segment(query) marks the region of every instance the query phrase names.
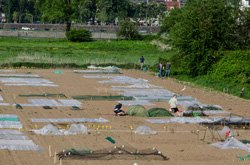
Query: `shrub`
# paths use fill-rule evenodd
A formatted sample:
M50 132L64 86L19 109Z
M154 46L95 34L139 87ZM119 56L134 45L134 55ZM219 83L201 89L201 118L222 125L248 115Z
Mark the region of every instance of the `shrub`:
M92 34L91 31L89 31L85 29L73 29L71 30L66 32L66 35L67 39L73 42L78 42L91 41Z
M135 40L140 39L140 36L138 30L136 28L136 24L134 22L130 21L129 17L128 19L127 19L122 23L120 31L117 32L117 36L120 37L125 37L125 39L130 40Z

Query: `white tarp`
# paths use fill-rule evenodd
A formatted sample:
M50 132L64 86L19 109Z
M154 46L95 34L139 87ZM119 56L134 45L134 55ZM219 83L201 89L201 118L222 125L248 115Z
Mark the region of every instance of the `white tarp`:
M61 103L58 102L53 99L28 99L28 101L32 104L19 104L22 106L54 106L61 107L76 106L81 107L81 105L82 103L76 100L72 100L60 99L59 100ZM16 104L13 104L13 106L16 106Z
M152 131L148 126L142 125L144 126L139 126L134 132L138 133L139 134L147 135L148 134L155 134L153 135L157 134L157 131Z
M88 134L88 128L82 124L71 124L71 126L69 130L64 132L65 135L73 135L84 134Z
M0 135L20 135L23 134L19 131L17 130L0 130Z
M167 90L163 89L111 89L114 91L121 91L123 92L118 92L118 94L126 96L133 96L137 97L144 96L156 96L160 97L165 96L172 96L175 94Z
M147 83L143 83L145 82L141 83L137 83L132 85L126 86L111 86L114 88L164 88L161 86L157 86Z
M215 144L210 144L210 146L216 147L220 149L240 149L250 152L250 148L245 145L241 142L235 138L234 137L230 137L232 138L227 139L223 142L213 143Z
M220 131L217 131L222 135L226 135L226 132L230 131L230 135L232 136L236 136L238 134L234 132L227 126L223 126L225 127Z
M0 121L0 128L11 128L9 127L13 128L17 128L15 129L22 128L23 128L22 124L20 123L22 122L16 121Z
M170 119L143 119L151 123L195 123L193 124L200 123L212 123L216 121L214 119L202 118L198 116L199 117L173 117Z
M14 135L0 135L0 139L7 139L20 140L27 140L30 139L26 136Z
M187 110L182 112L185 114L186 113L187 114L192 113L196 113L211 114L229 114L230 112L219 110L206 110L200 111L202 110L197 111Z
M0 149L16 150L40 150L38 146L34 144L32 140L0 140Z
M18 116L14 114L0 114L0 118L18 118Z
M47 124L49 125L42 127L44 128L38 129L32 129L31 131L35 132L36 134L47 135L63 135L63 132L58 129L57 127L50 124Z
M91 65L86 68L91 69L96 69L107 70L114 69L118 70L121 69L115 66L101 67L97 67L93 65Z
M49 119L37 119L33 118L31 119L33 123L34 122L98 122L96 123L104 122L108 122L110 121L100 117L99 119L97 118L93 119L89 118L65 118Z
M37 78L41 77L39 75L35 75L23 74L25 75L19 74L0 74L0 77L30 77Z

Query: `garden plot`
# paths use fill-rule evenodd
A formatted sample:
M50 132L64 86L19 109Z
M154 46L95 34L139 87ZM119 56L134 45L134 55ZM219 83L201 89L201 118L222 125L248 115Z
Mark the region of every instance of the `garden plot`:
M23 127L21 123L18 119L17 115L9 114L1 114L0 117L0 128L7 128L12 129L10 130L0 130L0 150L4 149L13 150L40 150L38 146L31 140L26 136L23 135L23 133L17 130L12 130L13 129L22 129Z
M81 107L82 105L82 103L76 100L59 99L60 103L53 99L28 99L28 101L32 104L18 104L20 105L25 107L26 106L32 107L33 105L34 107L41 106L46 106L63 107L70 107L74 106ZM17 104L13 104L13 106L16 106Z
M4 85L9 86L59 86L50 81L45 79L35 78L0 78L0 82L4 83Z

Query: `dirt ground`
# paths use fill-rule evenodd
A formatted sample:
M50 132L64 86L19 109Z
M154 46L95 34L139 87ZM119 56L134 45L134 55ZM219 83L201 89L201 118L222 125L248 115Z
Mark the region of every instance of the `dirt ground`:
M17 109L13 106L0 106L0 114L17 114L19 119L24 127L21 131L37 144L42 151L16 151L0 150L1 157L0 162L1 165L54 165L54 152L59 152L67 148L81 149L82 148L89 148L93 150L123 145L138 149L155 148L160 151L170 159L166 161L154 160L147 161L142 159L138 160L125 160L121 159L103 160L63 160L62 165L73 165L82 164L93 165L116 164L127 165L137 163L138 165L181 164L250 164L235 157L245 156L250 154L243 150L232 149L228 150L221 150L207 145L218 141L212 140L212 136L209 131L205 134L206 127L196 124L178 124L174 123L164 124L152 124L145 121L146 117L134 117L128 116L120 117L114 116L113 109L117 102L115 101L84 101L80 100L83 104L82 110L71 110L71 107L56 107L46 110L41 107L25 107L21 110ZM17 103L28 103L27 98L17 96L20 94L25 94L62 93L66 94L68 99L72 99L72 96L83 95L112 95L117 94L110 89L113 84L97 84L101 79L90 79L82 78L83 74L76 74L70 69L60 69L64 74L54 74L52 69L18 69L13 73L18 74L25 74L29 72L40 76L60 86L56 87L20 86L6 86L0 82L1 92L4 102L12 104ZM162 86L166 89L179 94L195 97L199 101L206 104L215 105L220 105L225 110L233 114L250 117L249 111L250 101L210 90L205 88L196 87L191 84L170 79L163 79L155 77L155 74L136 70L121 70L123 74L130 77L148 79L150 84ZM33 123L30 118L97 118L101 117L104 118L110 121L109 123L84 123L84 125L89 127L90 135L68 135L62 136L58 135L52 136L37 135L25 129L35 129L35 125L37 125L38 130L49 123ZM158 131L158 135L140 135L131 133L130 125L135 129L142 125L148 125L153 131ZM239 133L238 140L250 140L250 130L237 129L236 132ZM157 106L145 106L146 109L157 107L170 108L167 102L153 102ZM102 127L105 126L97 137L93 125ZM71 123L52 123L55 125L67 129L66 125ZM108 136L112 138L117 142L114 145L104 138ZM49 157L49 144L51 147L53 157ZM226 137L215 135L217 139ZM181 91L185 85L187 90ZM124 106L125 110L131 106ZM50 97L56 100L60 98ZM105 130L106 126L111 129ZM56 164L60 164L58 160ZM196 131L199 130L199 135Z

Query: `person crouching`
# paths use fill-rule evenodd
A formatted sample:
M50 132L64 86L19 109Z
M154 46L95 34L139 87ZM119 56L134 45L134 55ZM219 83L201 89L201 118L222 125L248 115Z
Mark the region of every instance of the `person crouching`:
M172 99L170 99L169 103L171 108L170 111L173 111L175 114L178 110L177 105L178 104L177 101L177 96L175 93Z
M123 110L122 109L122 104L120 103L116 105L114 109L115 116L124 116L125 115L125 111Z

